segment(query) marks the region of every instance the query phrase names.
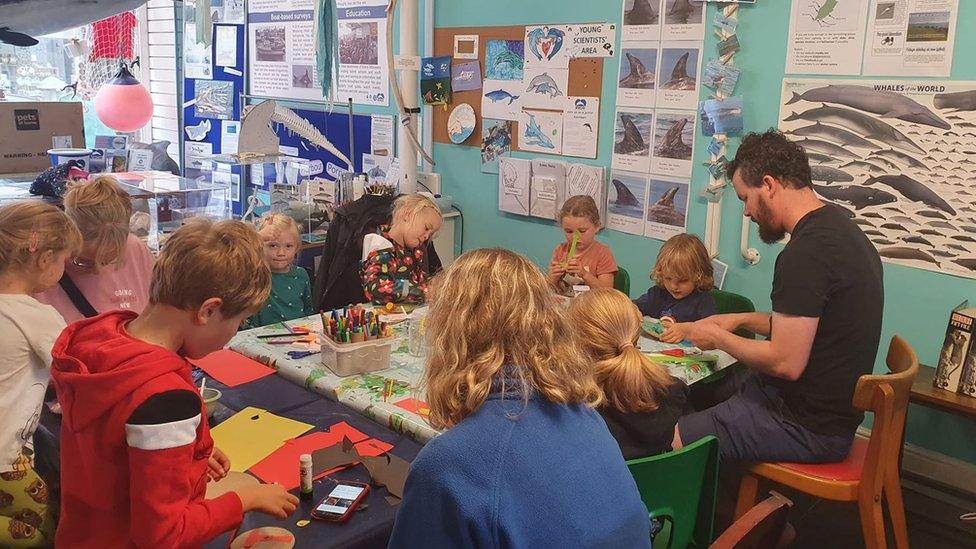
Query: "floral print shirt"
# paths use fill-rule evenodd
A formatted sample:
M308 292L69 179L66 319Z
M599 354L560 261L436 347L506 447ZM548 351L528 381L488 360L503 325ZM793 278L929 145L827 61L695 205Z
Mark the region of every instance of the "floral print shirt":
M427 255L424 247L410 248L402 246L388 236L389 227L384 226L379 233L393 246L368 251L361 267L364 296L374 304L399 303L421 304L425 302L428 288Z

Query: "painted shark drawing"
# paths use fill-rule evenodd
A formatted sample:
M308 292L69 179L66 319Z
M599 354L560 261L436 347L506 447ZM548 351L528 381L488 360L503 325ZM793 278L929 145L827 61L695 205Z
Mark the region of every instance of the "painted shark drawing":
M666 83L661 86L664 90L686 90L684 91L694 90L697 82L695 77L688 75L687 68L690 52L685 52L678 60L673 67L670 78Z
M918 181L907 176L901 175L885 175L883 176L873 177L864 182L864 186L870 186L876 183L880 183L889 187L897 191L911 201L922 203L930 207L955 215L956 211L940 196L934 191Z
M507 100L510 105L521 96L513 95L507 91L502 89L491 91L485 94L485 98L486 97L494 103L505 100Z
M808 90L801 95L794 92L792 97L785 105L790 105L802 100L817 103L830 103L843 105L889 118L893 118L947 130L952 126L927 108L910 98L895 92L876 90L868 86L830 84L825 86Z
M616 199L612 202L619 206L642 208L643 206L634 195L626 186L626 185L617 179L613 179L612 184L616 192Z
M867 188L853 185L835 186L829 186L813 185L815 192L825 198L831 200L846 203L851 205L857 210L867 207L896 202L897 198L892 194L882 190L874 188Z
M688 121L686 118L679 118L670 127L655 148L655 154L663 157L687 160L691 158L691 147L685 143L682 138L682 133Z
M839 126L852 131L866 138L871 139L913 154L924 155L925 151L919 147L916 143L892 126L877 118L852 109L823 105L800 113L794 112L783 121L807 120Z
M531 92L542 95L548 95L551 99L563 94L554 79L547 73L543 73L536 76L531 80L529 85L526 89L527 92Z
M529 118L529 123L523 133L526 145L550 149L554 149L555 147L550 138L546 136L542 129L538 124L534 114L528 114Z
M628 75L618 81L619 87L631 89L653 89L655 84L655 74L647 70L641 59L626 51L625 55L629 63L630 71Z
M624 13L624 25L649 25L658 23L658 15L651 3L651 0L634 0L632 8ZM655 4L660 3L656 0Z
M133 10L143 4L147 0L88 0L80 1L58 0L0 0L0 42L18 46L32 46L37 44L36 37L74 28L124 12Z
M968 111L972 111L976 110L976 89L967 91L950 93L942 93L934 95L933 103L936 108L941 110L948 109L953 109L953 112Z
M621 113L619 116L624 133L622 140L614 143L614 153L619 154L640 154L648 149L648 145L638 129L631 115Z
M684 226L685 222L685 214L679 211L675 207L674 200L679 190L679 186L675 186L668 189L660 199L653 205L648 208L647 217L647 221L665 224L675 226Z

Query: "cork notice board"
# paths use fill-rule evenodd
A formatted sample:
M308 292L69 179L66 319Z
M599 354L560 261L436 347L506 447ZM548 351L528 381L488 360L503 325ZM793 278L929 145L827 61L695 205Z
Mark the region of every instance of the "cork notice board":
M455 27L434 29L434 56L451 56L454 52L454 35L477 35L479 39L478 59L484 76L486 54L488 40L525 40L525 26L498 26L496 27ZM452 144L447 130L448 118L452 110L461 103L466 103L472 106L476 115L476 125L473 133L462 145L481 147L482 126L481 105L483 89L469 91L453 92L452 102L446 109L442 106L433 106L433 138L436 142ZM602 97L603 58L577 58L570 60L569 73L568 96ZM513 122L512 149L518 150L519 122ZM456 59L454 63L465 61Z

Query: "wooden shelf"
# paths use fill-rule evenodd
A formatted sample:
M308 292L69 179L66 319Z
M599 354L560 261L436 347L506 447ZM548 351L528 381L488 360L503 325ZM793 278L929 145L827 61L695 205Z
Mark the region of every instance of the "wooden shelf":
M970 397L953 392L933 387L936 369L932 367L921 365L910 392L910 401L919 404L928 406L949 412L972 417L976 417L976 398Z

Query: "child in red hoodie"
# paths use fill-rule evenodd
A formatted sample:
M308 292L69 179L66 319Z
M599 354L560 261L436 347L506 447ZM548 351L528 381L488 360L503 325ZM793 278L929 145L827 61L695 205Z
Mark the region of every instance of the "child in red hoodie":
M269 296L270 274L264 260L261 238L251 227L237 221L193 221L174 233L165 246L154 269L148 306L139 317L131 311L114 311L74 323L63 332L53 348L53 378L63 410L61 441L62 485L62 511L55 542L60 547L197 547L239 524L245 511L258 510L283 519L294 511L298 500L278 485L259 485L233 491L211 500L204 499L207 480L223 478L230 465L226 456L213 446L204 407L191 378L191 369L185 358L200 358L224 346L244 319L257 312Z

